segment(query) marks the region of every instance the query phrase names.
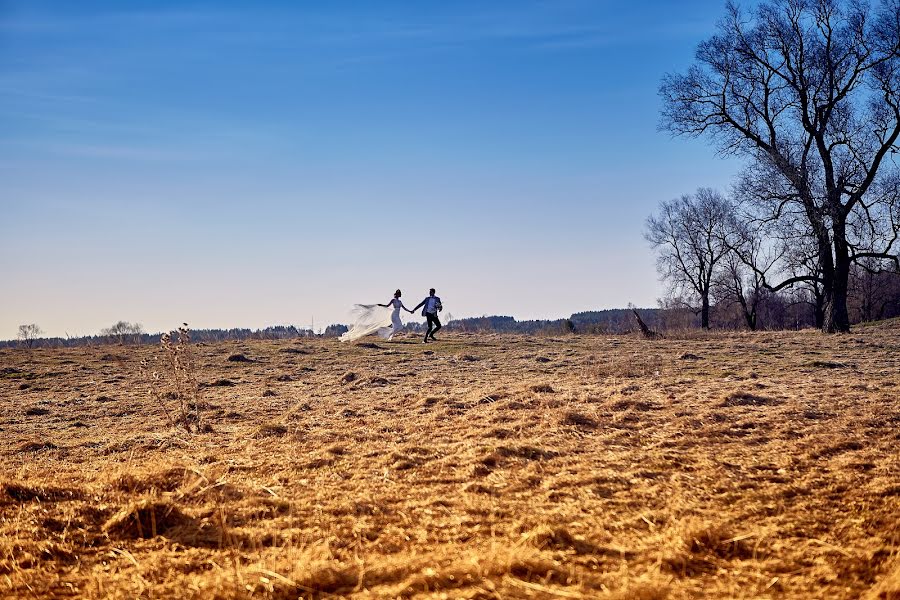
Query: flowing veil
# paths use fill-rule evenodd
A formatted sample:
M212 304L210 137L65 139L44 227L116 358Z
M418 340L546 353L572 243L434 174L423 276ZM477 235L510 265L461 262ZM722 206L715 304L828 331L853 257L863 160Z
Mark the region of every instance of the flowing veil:
M351 342L366 336L377 334L381 337L387 338L393 330L391 317L392 309L375 305L364 305L356 304L353 313L355 319L348 331L343 334L339 338L341 342Z

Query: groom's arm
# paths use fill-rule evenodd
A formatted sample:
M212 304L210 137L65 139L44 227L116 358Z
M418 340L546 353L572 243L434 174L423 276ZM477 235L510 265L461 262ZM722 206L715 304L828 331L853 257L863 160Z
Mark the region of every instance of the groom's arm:
M426 297L426 299L422 301L415 307L411 310L414 312L420 308L426 303L427 299Z

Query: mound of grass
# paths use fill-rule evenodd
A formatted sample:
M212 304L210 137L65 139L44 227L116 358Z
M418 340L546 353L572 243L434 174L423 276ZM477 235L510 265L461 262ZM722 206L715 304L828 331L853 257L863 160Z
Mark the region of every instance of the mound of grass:
M896 600L900 599L900 559L897 559L880 579L873 588L868 591L862 600Z
M36 486L15 482L7 482L2 485L2 491L4 496L10 500L17 502L27 502L31 501L48 502L55 502L59 501L80 499L84 496L82 490L71 488L64 488L46 485L44 486Z
M307 349L290 347L288 348L283 348L279 350L279 352L288 354L303 355L309 354L310 353Z
M737 391L728 395L720 405L724 407L751 406L772 406L782 404L779 400L771 397L759 395L745 391Z
M245 355L240 353L235 353L237 354L232 354L227 357L227 362L239 362L248 363L257 362L253 359L249 358Z
M834 361L820 360L810 361L809 366L817 368L828 369L832 369L855 368L852 364Z
M60 449L60 447L51 441L47 440L41 441L31 441L23 443L17 449L19 453L40 452Z
M196 479L199 475L182 467L172 467L164 470L135 475L130 473L123 474L113 481L113 486L119 490L133 494L152 492L172 492L178 489L189 479Z
M219 379L207 384L202 384L206 387L232 387L237 384L232 380L222 378L224 379Z
M562 417L561 422L563 425L585 430L592 430L599 427L599 423L594 419L576 411L566 411Z
M176 504L170 501L151 498L147 498L142 500L129 504L118 511L103 525L102 530L112 537L123 539L148 539L160 535L177 526L183 526L192 522L191 518L182 512Z
M706 572L714 572L721 561L751 558L756 552L748 537L735 535L731 527L723 523L695 517L686 519L676 524L670 531L664 543L664 548L660 561L661 566L666 570L684 577Z
M279 437L287 435L289 433L289 429L286 425L278 423L265 423L257 426L255 433L255 437Z

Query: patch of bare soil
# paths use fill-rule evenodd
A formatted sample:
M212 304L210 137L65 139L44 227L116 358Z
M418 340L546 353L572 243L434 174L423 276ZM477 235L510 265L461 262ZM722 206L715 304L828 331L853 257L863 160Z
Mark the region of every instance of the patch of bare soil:
M451 335L425 347L414 338L349 346L330 340L222 343L196 346L197 401L209 430L193 435L172 427L140 376L140 361L157 352L154 347L0 350L0 592L3 598L68 597L101 598L610 598L651 600L701 598L899 598L900 586L900 325L888 323L838 337L813 332L730 334L648 340L630 336L535 337Z

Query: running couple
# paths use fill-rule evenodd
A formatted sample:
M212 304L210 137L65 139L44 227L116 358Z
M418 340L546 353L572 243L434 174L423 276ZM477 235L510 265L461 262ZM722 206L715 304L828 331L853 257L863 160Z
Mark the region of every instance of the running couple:
M433 288L429 290L429 295L413 309L406 308L400 299L402 294L400 289L395 291L393 299L386 304L368 305L356 305L356 320L349 330L341 336L340 341L352 341L369 335L376 334L383 339L390 340L404 328L400 315L401 309L413 314L420 308L423 308L422 315L427 319L427 328L423 342L436 341L434 334L441 329L441 325L438 314L443 308L440 299ZM379 311L375 307L389 308L393 309L389 316Z

